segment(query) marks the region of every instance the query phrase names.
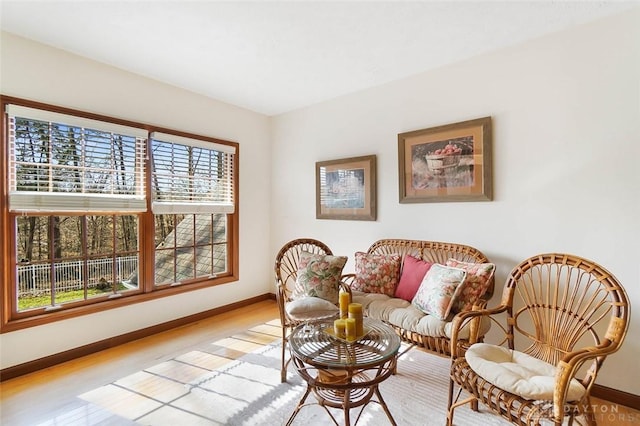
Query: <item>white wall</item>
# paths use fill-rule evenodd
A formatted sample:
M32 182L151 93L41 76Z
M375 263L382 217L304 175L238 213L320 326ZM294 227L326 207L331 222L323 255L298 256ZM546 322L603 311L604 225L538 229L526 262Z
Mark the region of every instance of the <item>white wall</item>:
M5 368L66 350L266 293L272 291L272 259L264 254L269 252L269 210L270 170L269 121L267 117L88 60L2 32L1 37L0 93L4 94L102 114L238 142L240 146L240 280L233 283L121 308L0 335L0 368Z
M350 255L346 270L353 270L353 252L365 249L378 238L410 238L465 243L479 248L498 265L497 295L492 302L497 302L507 273L520 261L532 255L550 251L567 252L595 260L613 272L626 287L633 305L640 308L640 164L640 9L409 78L276 117L273 122L272 203L272 253L290 239L306 236L324 240L336 254ZM487 116L493 116L494 202L402 204L398 202L397 133ZM377 154L378 220L374 222L315 220L315 161ZM631 393L640 394L637 374L629 374L629 365L635 365L640 351L640 317L635 315L623 348L606 362L597 383Z

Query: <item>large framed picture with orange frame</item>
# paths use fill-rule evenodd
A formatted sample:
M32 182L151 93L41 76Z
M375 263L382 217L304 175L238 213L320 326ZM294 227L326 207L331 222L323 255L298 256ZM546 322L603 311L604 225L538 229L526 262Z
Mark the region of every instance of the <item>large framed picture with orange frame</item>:
M477 119L402 133L398 134L399 184L399 203L451 202L464 201L492 201L492 160L491 151L492 139L491 116Z

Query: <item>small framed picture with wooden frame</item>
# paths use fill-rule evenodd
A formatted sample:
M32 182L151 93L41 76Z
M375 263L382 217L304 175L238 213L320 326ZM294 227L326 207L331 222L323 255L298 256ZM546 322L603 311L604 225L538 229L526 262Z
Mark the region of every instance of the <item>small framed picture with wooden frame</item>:
M316 218L321 219L358 220L376 221L376 155L364 156L318 162L316 164Z

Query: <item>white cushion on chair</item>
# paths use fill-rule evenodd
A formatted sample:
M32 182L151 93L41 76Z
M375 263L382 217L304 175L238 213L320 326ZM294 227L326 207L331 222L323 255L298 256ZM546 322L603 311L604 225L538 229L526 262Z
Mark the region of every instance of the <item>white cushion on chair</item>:
M303 297L298 299L285 303L285 310L289 317L295 320L301 321L330 318L339 313L339 307L328 301L319 297Z
M471 346L466 353L465 358L470 367L480 376L490 383L506 391L530 400L552 400L554 391L556 367L539 359L524 353L507 349L503 347L484 343L478 343ZM567 401L577 401L584 395L585 389L578 380L572 379L569 386Z

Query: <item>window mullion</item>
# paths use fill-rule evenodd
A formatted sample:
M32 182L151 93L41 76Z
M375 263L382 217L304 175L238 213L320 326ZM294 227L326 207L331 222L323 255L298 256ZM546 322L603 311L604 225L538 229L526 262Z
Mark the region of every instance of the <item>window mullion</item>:
M86 193L87 191L86 185L87 179L87 151L86 153L87 147L87 129L81 128L80 136L81 158L79 167L80 169L80 173L81 177L80 182L82 186L81 193Z
M53 172L53 167L52 163L54 142L53 127L53 123L49 123L48 127L47 150L47 165L48 171L48 191L52 193L54 189L54 185L53 181L54 179Z
M89 258L88 253L88 240L87 217L82 215L81 220L81 236L82 242L81 246L83 263L81 267L83 279L81 280L83 284L83 292L85 301L88 297L88 279L89 275L88 266L87 262Z
M51 295L50 302L50 306L53 307L55 306L56 289L56 275L55 252L55 245L57 242L53 231L54 225L53 226L54 218L50 216L48 222L49 242L49 246L48 255L50 260L49 261L51 265L50 272L50 291Z

